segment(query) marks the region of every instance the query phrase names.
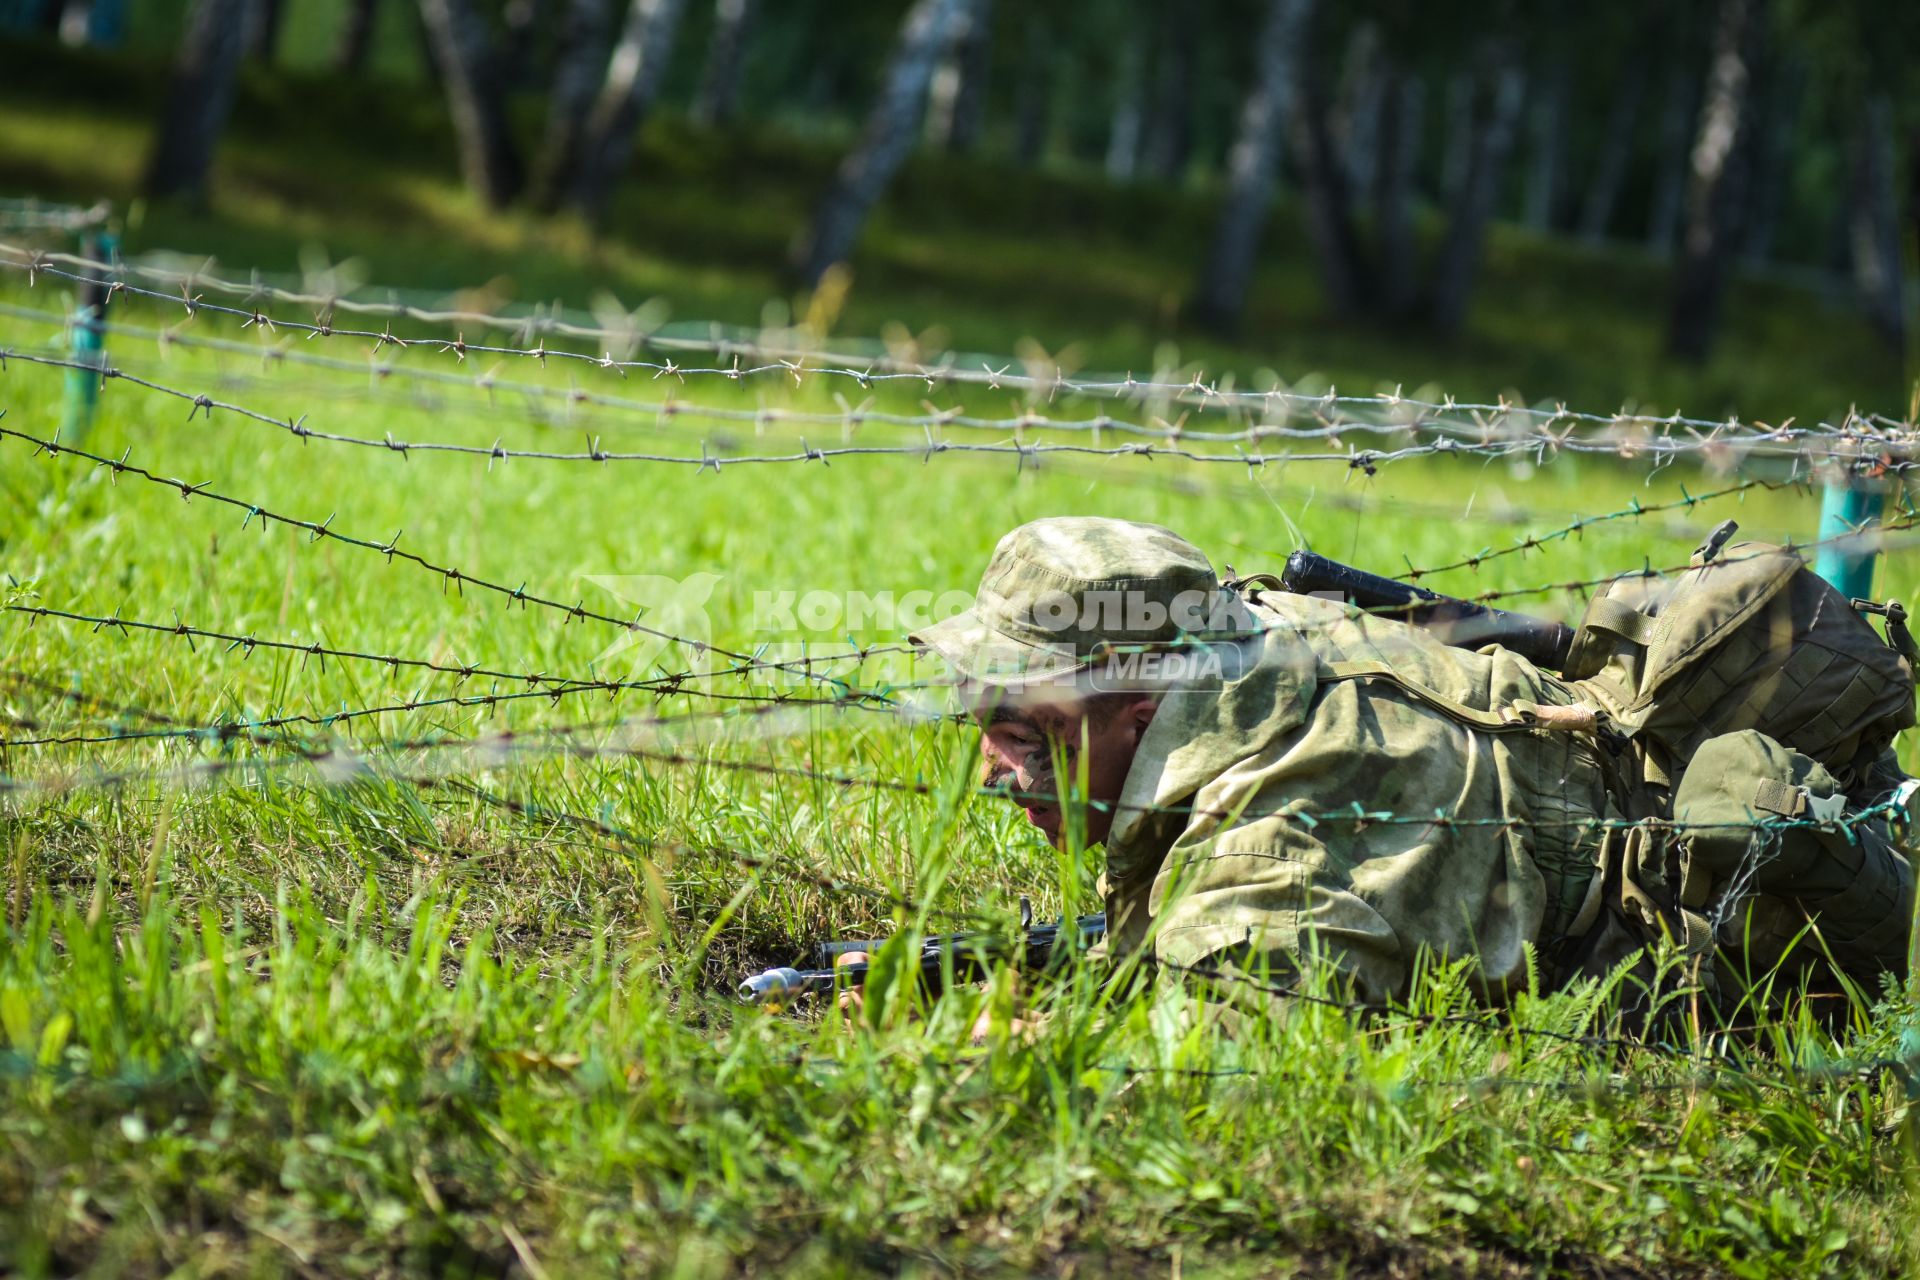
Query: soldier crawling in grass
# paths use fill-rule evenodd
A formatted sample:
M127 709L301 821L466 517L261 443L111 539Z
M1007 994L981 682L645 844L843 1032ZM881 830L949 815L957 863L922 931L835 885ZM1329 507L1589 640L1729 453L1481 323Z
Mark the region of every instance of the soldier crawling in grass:
M1495 1004L1528 984L1529 958L1549 985L1635 963L1650 988L1658 946L1677 950L1691 981L1737 999L1761 986L1877 996L1882 975L1906 973L1913 901L1909 806L1916 788L1893 763L1892 738L1914 722L1914 647L1893 605L1885 639L1792 552L1761 544L1709 545L1675 582L1623 577L1593 600L1558 676L1497 645L1454 647L1426 629L1333 600L1274 591L1258 580L1221 581L1198 548L1161 527L1104 518L1036 520L1009 533L994 552L972 610L912 637L953 666L981 732L987 782L1005 788L1050 842L1104 846L1108 949L1170 966L1236 966L1282 981L1325 963L1356 1000L1383 1004L1405 995L1420 957L1468 963L1475 990Z

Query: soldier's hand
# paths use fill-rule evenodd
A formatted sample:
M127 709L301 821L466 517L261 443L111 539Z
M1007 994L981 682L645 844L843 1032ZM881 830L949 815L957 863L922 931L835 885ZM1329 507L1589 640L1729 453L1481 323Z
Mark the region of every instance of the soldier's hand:
M836 1008L844 1018L853 1019L860 1017L864 1009L864 989L854 984L842 990L836 995ZM843 954L835 960L834 968L857 964L867 964L870 958L866 952L852 951Z
M862 1016L864 1009L864 989L858 986L849 986L836 995L836 1010L842 1018L851 1021ZM989 1037L992 1020L991 1009L983 1008L976 1018L970 1034L973 1044L984 1044ZM868 953L855 951L843 954L836 959L835 967L869 963ZM1014 1036L1024 1038L1032 1031L1031 1024L1017 1016L1011 1021L1011 1030ZM1016 978L1015 993L1017 999L1019 990Z

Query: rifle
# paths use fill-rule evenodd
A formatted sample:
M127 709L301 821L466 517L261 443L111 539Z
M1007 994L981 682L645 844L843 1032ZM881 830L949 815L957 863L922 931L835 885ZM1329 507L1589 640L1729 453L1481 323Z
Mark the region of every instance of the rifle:
M950 972L955 979L985 977L995 960L1018 959L1023 969L1035 971L1047 969L1062 950L1062 932L1078 939L1075 951L1082 951L1105 936L1107 928L1105 913L1080 917L1071 927L1063 921L1034 926L1029 902L1021 898L1021 927L1011 946L1004 935L988 933L959 933L927 937L918 956L919 978L925 988L938 992ZM746 978L738 986L738 997L747 1004L780 1004L803 996L832 993L839 986L854 987L864 985L869 967L865 962L835 966L836 958L849 953L878 949L885 940L824 941L815 947L818 969L776 967Z
M1449 646L1471 648L1496 643L1540 667L1562 672L1566 667L1574 635L1573 629L1561 623L1480 605L1359 570L1311 552L1301 550L1291 553L1277 581L1281 590L1297 594L1338 598L1370 612L1376 612L1431 631Z

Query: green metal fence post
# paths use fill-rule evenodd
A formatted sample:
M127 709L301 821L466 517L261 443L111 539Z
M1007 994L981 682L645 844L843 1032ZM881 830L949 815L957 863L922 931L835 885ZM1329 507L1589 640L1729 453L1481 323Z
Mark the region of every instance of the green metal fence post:
M1845 596L1856 599L1871 599L1877 544L1874 529L1879 523L1884 501L1883 486L1878 481L1853 472L1837 471L1824 486L1815 571Z
M90 278L80 286L80 299L71 328L71 348L74 361L88 367L67 370L61 427L56 437L62 443L81 444L92 425L101 379L96 371L105 364L104 333L108 288L106 280ZM112 261L117 251L117 236L105 231L91 231L82 238L82 256L98 261Z

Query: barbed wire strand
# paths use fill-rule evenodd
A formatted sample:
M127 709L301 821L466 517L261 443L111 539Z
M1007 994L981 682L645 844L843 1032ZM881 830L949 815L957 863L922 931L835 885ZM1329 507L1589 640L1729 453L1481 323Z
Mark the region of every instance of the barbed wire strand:
M1626 507L1611 512L1579 516L1563 526L1543 533L1532 533L1506 547L1484 549L1479 553L1441 564L1424 567L1410 565L1404 573L1393 575L1398 581L1417 582L1423 577L1460 569L1478 569L1488 561L1544 548L1546 544L1575 537L1594 527L1619 520L1638 519L1652 514L1683 510L1690 512L1702 504L1729 497L1743 497L1757 489L1776 490L1794 486L1798 483L1751 479L1696 495L1687 493L1682 484L1682 497L1665 502L1643 503L1636 498Z
M285 652L311 658L365 662L395 669L408 668L452 675L461 680L487 678L531 686L519 692L466 695L461 699L438 699L375 709L382 712L440 705L486 706L502 700L545 698L552 700L598 692L640 691L721 700L791 705L884 706L897 694L919 686L892 684L885 690L846 689L840 696L811 698L787 692L730 693L698 687L700 681L753 674L759 668L738 666L629 679L587 679L494 669L477 664L451 663L334 647L318 642L283 640L196 627L182 622L167 623L113 615L90 614L35 605L7 604L0 611L28 616L30 626L45 619L91 626L94 631L140 632L182 639L190 645L201 639L250 655L256 649ZM0 740L0 747L45 745L220 735L229 723L182 727L170 719L171 729L97 736ZM369 709L322 717L326 723L372 713Z
M259 358L264 365L288 363L367 375L375 385L394 377L486 393L491 404L494 392L509 392L539 403L562 399L570 417L575 405L597 406L654 416L656 431L666 422L679 419L709 420L755 426L838 426L845 440L867 423L906 427L965 428L1017 434L1024 432L1091 432L1097 444L1101 432L1205 442L1246 442L1269 438L1322 439L1352 431L1395 433L1409 430L1404 424L1345 423L1309 428L1263 425L1240 431L1224 432L1187 429L1182 424L1139 424L1106 416L1077 419L1053 418L1027 411L1015 417L985 418L931 407L925 415L908 415L843 404L840 413L810 412L774 407L735 409L683 401L641 401L568 387L495 378L490 372L473 378L380 361L378 347L361 363L292 350L283 342L272 347L122 324L98 325L102 331L158 341L162 351L171 344ZM1628 518L1654 511L1690 509L1698 503L1765 485L1776 489L1793 483L1752 481L1690 499L1590 518L1570 530L1578 533L1604 519ZM0 313L70 326L71 317L58 313L0 303ZM575 424L528 405L529 421L547 430L575 430ZM81 369L97 370L98 361L80 365Z
M308 533L310 543L330 538L338 543L384 556L390 564L396 557L438 577L461 593L468 586L505 597L509 605L536 606L562 614L566 621L589 620L686 646L695 653L714 653L751 669L795 673L843 687L846 682L813 674L814 667L850 661L863 661L876 654L909 651L901 646L877 646L815 657L766 661L749 654L669 632L586 608L583 601L571 605L526 591L525 585L515 588L444 565L396 546L403 531L384 543L331 529L332 516L321 523L285 515L248 501L211 490L209 482L193 483L161 476L127 461L131 448L117 460L0 425L0 439L12 438L34 446L34 455L52 459L68 454L108 469L116 477L129 475L178 492L185 502L197 497L244 511L242 529L257 519L264 525L274 523Z

